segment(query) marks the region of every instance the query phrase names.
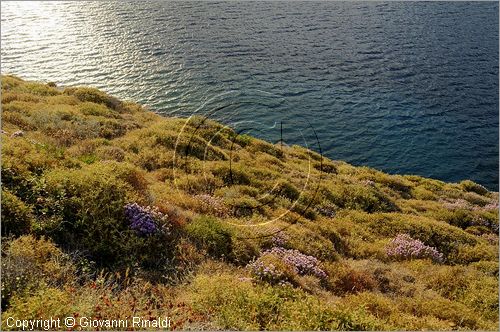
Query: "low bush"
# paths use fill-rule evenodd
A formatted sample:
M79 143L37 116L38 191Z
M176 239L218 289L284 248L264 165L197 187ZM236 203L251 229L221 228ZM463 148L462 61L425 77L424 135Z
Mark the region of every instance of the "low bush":
M338 257L335 245L326 237L319 234L319 230L317 230L311 221L311 224L307 224L308 228L303 225L294 225L287 227L286 231L287 233L287 241L283 246L289 249L295 249L307 255L313 256L324 261L335 261Z
M74 274L75 270L68 256L61 252L51 241L44 238L37 239L30 235L26 235L3 244L2 255L2 309L5 309L10 303L11 298L16 295L23 296L26 291L34 290L42 284L48 284L54 286L59 286L65 283L69 283L75 278Z
M376 281L370 273L353 269L347 264L343 262L339 262L337 263L325 264L325 270L329 277L327 281L329 289L337 295L343 295L347 293L355 293L374 290L378 287Z
M231 208L233 216L240 217L247 217L251 216L255 213L262 214L264 213L264 205L255 199L251 197L245 196L240 197L231 199L226 199L227 205Z
M298 199L300 195L300 191L292 184L286 181L279 181L281 182L277 183L273 190L273 194L284 197L291 200L292 202Z
M113 146L108 146L104 145L97 148L95 151L97 157L102 160L114 160L120 162L124 161L125 157L125 151L119 147Z
M41 286L40 288L35 289L27 296L22 296L19 294L13 297L9 308L3 312L2 319L2 329L8 330L9 328L6 321L8 317L12 317L15 320L31 320L35 321L40 319L40 313L44 312L44 318L47 317L61 320L61 327L64 327L64 318L70 316L73 312L72 298L71 293L55 288ZM19 330L14 325L13 330Z
M251 183L250 179L250 175L244 171L236 167L229 168L229 166L222 166L211 170L215 177L221 178L223 182L227 185L248 185Z
M259 247L257 241L249 239L235 237L233 236L231 240L232 245L232 249L230 255L230 259L233 264L240 266L244 266L248 264L255 259L259 254Z
M327 304L321 304L314 296L306 294L304 291L287 286L254 285L250 282L239 279L233 275L227 274L208 275L200 275L196 277L191 286L187 295L194 310L205 317L209 317L216 325L212 328L239 330L275 330L279 329L290 330L362 330L383 329L387 327L384 323L362 309L346 310Z
M475 262L484 261L493 261L498 260L498 246L489 245L481 243L473 246L471 245L465 245L459 246L454 254L449 257L449 261L456 264L467 264Z
M36 188L39 198L34 210L41 219L43 231L52 236L58 244L68 248L88 250L92 255L102 263L116 262L122 254L124 243L123 232L125 228L123 207L127 201L128 191L131 187L125 180L127 176L127 172L120 174L117 169L96 163L79 170L56 170L48 172Z
M117 99L108 95L101 91L94 88L79 87L75 88L65 88L64 93L68 95L74 96L83 102L90 102L98 104L103 104L110 108L114 110L119 110L122 103Z
M369 213L383 211L398 211L398 207L386 196L373 187L368 187L355 184L342 184L329 188L330 192L326 194L331 203L332 203L342 208L348 209L365 211Z
M2 189L1 200L1 232L2 236L7 236L11 235L18 236L29 233L32 227L33 221L32 209L17 197L7 190Z
M227 257L230 255L232 247L230 231L214 218L206 216L201 216L196 218L184 228L189 238L199 247L204 250L210 255L214 257L221 258Z
M372 234L376 234L380 236L392 237L400 233L407 233L413 238L419 239L427 245L435 248L444 255L444 258L458 250L458 246L462 244L473 245L477 243L476 237L456 227L431 219L419 216L396 214L380 214L372 215L355 212L348 215L356 223L361 223L369 228Z
M113 116L112 111L105 106L101 104L99 104L92 102L84 102L79 105L78 110L84 115L100 116L107 117Z
M470 180L463 180L465 181L460 182L460 187L464 190L468 192L472 192L476 193L480 195L484 195L488 193L488 190L484 187Z
M284 155L282 151L279 147L264 141L258 140L254 140L250 145L246 146L246 148L250 153L254 153L263 152L277 158L281 159Z
M292 265L288 264L277 254L270 251L266 251L255 261L248 265L248 268L253 278L259 281L267 282L272 285L276 284L289 282L292 283L296 282L297 276L297 272Z
M450 328L463 329L471 329L475 330L486 329L492 329L494 324L487 322L478 315L474 313L472 309L461 303L452 301L439 296L439 295L428 292L425 292L412 298L402 298L398 303L398 307L403 311L414 313L418 316L433 316L441 320L448 321Z

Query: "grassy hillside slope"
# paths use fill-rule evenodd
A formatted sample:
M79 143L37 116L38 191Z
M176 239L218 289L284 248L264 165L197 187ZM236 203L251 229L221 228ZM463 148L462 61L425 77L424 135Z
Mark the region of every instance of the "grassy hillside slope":
M277 146L249 136L236 134L232 129L202 117L186 119L161 117L136 104L121 101L93 88L64 88L2 76L2 329L8 329L5 319L10 316L22 319L69 316L114 319L136 316L151 317L170 316L173 329L267 329L306 330L433 329L498 329L498 194L470 181L453 184L416 176L393 176L368 168L322 158L319 154L297 146Z

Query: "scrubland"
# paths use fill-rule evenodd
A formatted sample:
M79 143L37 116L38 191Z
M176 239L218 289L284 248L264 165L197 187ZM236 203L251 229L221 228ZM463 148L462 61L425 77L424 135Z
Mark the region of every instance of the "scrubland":
M498 329L498 195L471 181L448 183L412 175L391 175L366 167L355 167L344 162L331 160L300 146L279 146L245 135L239 135L230 128L200 116L187 119L162 117L132 102L121 101L98 90L86 87L62 88L3 75L1 100L2 106L2 329L6 330L5 318L36 319L43 317L91 317L99 319L125 319L132 316L152 317L170 316L173 329L300 330L405 330Z

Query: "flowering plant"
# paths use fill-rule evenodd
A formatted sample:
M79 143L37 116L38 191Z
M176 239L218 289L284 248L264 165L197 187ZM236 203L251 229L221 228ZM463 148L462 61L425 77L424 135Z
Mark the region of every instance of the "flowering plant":
M271 242L274 246L279 247L281 247L285 245L289 239L289 238L286 233L285 233L281 231L277 231L279 232L275 233L271 240Z
M230 213L229 209L228 208L224 203L224 202L221 198L208 195L209 194L200 194L195 196L193 196L201 202L203 207L208 210L212 213L219 217L227 217Z
M282 261L278 258L270 254L263 254L255 261L249 265L249 267L254 278L271 283L271 284L284 283L294 278L293 277L294 271Z
M423 242L417 239L413 239L410 235L406 234L399 234L386 246L386 252L389 257L392 257L402 259L425 258L429 258L437 262L443 262L443 254L436 250L436 248L425 245Z
M258 259L250 264L248 264L253 276L261 280L273 282L280 281L287 281L293 278L294 275L312 275L322 279L327 277L326 273L321 269L319 260L314 257L303 254L297 250L291 249L286 249L279 247L275 247L271 249L264 251Z
M125 215L130 223L130 228L136 231L138 234L148 236L162 231L165 233L169 233L169 226L167 216L159 211L157 207L150 207L152 206L143 207L135 203L130 203L124 206L125 211Z

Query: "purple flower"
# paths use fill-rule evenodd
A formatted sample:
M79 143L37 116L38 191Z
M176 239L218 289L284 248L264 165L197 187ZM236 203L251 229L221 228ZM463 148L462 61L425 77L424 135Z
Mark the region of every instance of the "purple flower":
M280 231L279 231L272 237L271 241L273 245L277 247L281 247L285 245L288 240L288 236L284 233Z
M131 203L124 207L125 211L125 215L130 223L130 228L136 231L138 234L148 236L156 233L162 230L168 232L168 224L166 221L167 216L158 211L158 209L154 207L143 207L135 203ZM160 227L160 223L164 223Z
M200 195L193 196L202 203L202 208L208 209L208 212L210 212L214 214L219 217L226 217L230 215L228 207L224 204L224 202L221 198L208 195L209 194L200 194Z
M443 254L436 250L436 248L425 245L423 242L417 239L413 239L410 235L406 234L399 234L386 246L386 252L388 256L401 259L429 258L437 262L443 262Z
M281 247L275 247L271 249L264 251L259 258L248 266L254 276L261 280L276 282L286 281L285 272L277 269L275 265L271 263L266 263L266 257L272 256L276 259L299 275L313 275L319 278L323 279L327 277L326 273L321 268L321 262L314 257L303 254L297 250L291 249L285 249Z

